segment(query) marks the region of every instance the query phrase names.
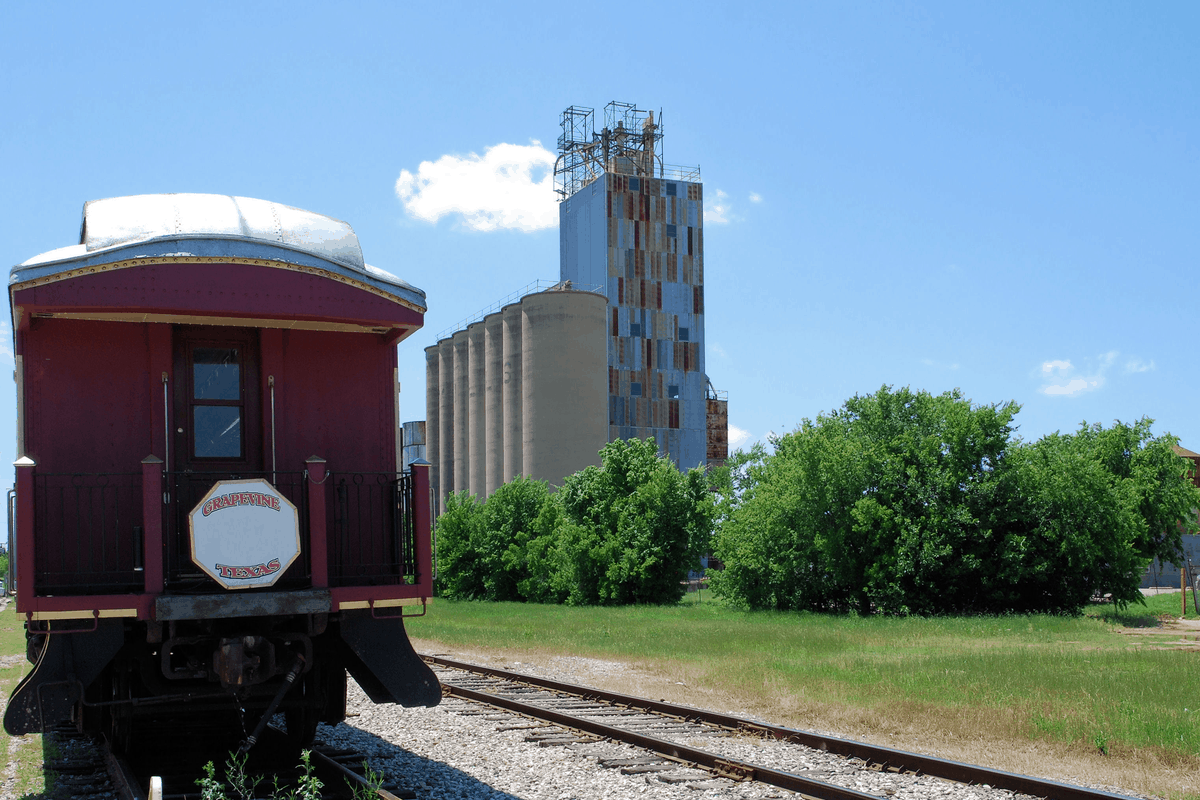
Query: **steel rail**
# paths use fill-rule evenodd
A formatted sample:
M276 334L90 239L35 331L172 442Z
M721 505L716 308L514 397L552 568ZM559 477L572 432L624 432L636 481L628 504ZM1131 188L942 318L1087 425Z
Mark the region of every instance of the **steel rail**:
M475 665L435 656L421 656L426 662L458 670L510 680L582 697L690 720L700 721L733 731L766 736L838 755L856 758L889 771L918 773L966 784L986 784L992 787L1052 800L1133 800L1127 796L999 770L881 746L762 723L755 723L726 714L561 682L500 669ZM485 695L490 703L495 695ZM465 691L454 686L453 692Z
M322 767L330 769L343 776L347 781L351 781L353 785L369 790L373 787L365 778L337 761L313 748L309 754L313 760L320 763ZM400 800L397 796L382 788L374 788L375 793L379 800ZM357 789L354 796L358 794Z
M550 722L560 726L631 744L657 753L687 765L700 765L719 775L737 780L755 780L787 789L817 800L879 800L878 796L731 758L727 758L696 748L630 731L484 692L443 684L443 691L450 696L470 700Z
M147 800L147 796L138 783L131 767L125 759L114 755L107 746L101 746L102 753L111 780L114 785L114 791L121 800Z

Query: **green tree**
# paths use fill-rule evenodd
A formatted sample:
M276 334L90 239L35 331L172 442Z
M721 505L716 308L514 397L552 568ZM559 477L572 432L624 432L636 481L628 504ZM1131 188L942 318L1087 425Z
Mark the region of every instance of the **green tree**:
M1030 611L1077 611L1095 594L1110 594L1118 604L1141 600L1137 580L1151 557L1179 558L1182 532L1193 530L1200 494L1186 477L1186 461L1172 453L1173 436L1151 437L1149 419L1108 429L1085 425L1075 435L1052 435L1030 445L1012 438L1017 403L974 406L956 390L938 396L885 386L873 395L851 398L840 408L772 441L776 452L747 460L739 487L728 481L715 548L727 569L713 579L716 592L736 603L761 609L856 609L860 612L916 613Z
M756 442L747 450L738 449L728 456L723 465L711 468L708 473L708 484L717 497L714 525L720 525L724 520L729 518L752 482L751 469L761 464L768 454L764 443Z
M1010 584L1008 608L1015 611L1046 611L1076 613L1095 595L1109 593L1121 604L1140 598L1137 581L1148 560L1137 554L1134 544L1143 522L1138 513L1132 486L1117 479L1094 454L1085 439L1055 433L1029 445L1012 448L1003 479L1009 484L1005 506L1006 528L1003 581Z
M556 594L541 586L531 572L531 552L533 556L533 568L545 570L545 546L535 547L534 542L545 533L553 538L561 514L556 512L546 482L518 476L512 482L502 485L483 503L464 492L448 497L446 511L437 519L439 582L442 595L453 598L504 601L527 600L527 592L533 591L541 599L552 599Z
M1153 420L1144 417L1131 426L1116 420L1109 430L1097 424L1089 426L1084 422L1076 436L1116 479L1129 483L1136 499L1137 511L1144 524L1132 543L1138 555L1148 560L1154 558L1180 565L1184 558L1181 534L1198 532L1195 510L1200 506L1200 492L1188 478L1193 464L1173 451L1179 439L1169 434L1156 437L1151 434Z
M578 604L667 603L679 601L685 590L682 584L689 570L699 568L699 557L708 547L715 505L707 489L703 470L698 468L681 473L669 460L659 457L657 444L653 439L614 441L601 450L602 467L591 466L565 479L560 495L565 518L559 528L559 562L568 568L567 602Z
M883 386L876 394L851 398L841 408L802 423L796 431L772 440L776 452L748 470L746 490L717 535L717 554L726 564L725 574L714 577L714 588L725 597L748 606L787 609L849 609L911 614L978 606L978 573L994 546L991 535L979 529L977 513L1007 445L1016 403L975 407L956 390L939 395Z
M483 586L482 598L500 601L515 601L525 599L520 587L530 579L529 550L534 539L548 530L537 525L545 505L551 501L547 482L519 476L514 480L499 487L484 503L482 524L474 544L477 554L476 568L481 571L480 579Z
M566 601L570 593L572 571L570 559L564 545L565 526L571 524L566 521L561 503L556 493L548 496L532 526L534 533L526 548L527 577L520 581L518 588L521 597L531 602L548 603L562 603Z
M475 498L464 491L447 496L446 510L437 518L435 533L439 595L456 599L475 599L484 597L486 590L483 581L478 544L483 534L484 517L483 506Z
M1200 506L1200 493L1188 478L1189 462L1174 453L1175 436L1151 436L1152 419L1143 418L1131 426L1117 420L1110 429L1084 423L1074 435L1052 434L1034 443L1013 448L1008 462L1006 497L1001 505L1010 527L1009 564L1021 562L1019 582L1012 594L1014 608L1077 611L1094 596L1108 594L1119 606L1142 601L1139 581L1152 557L1177 563L1182 557L1182 534L1197 530L1195 509Z

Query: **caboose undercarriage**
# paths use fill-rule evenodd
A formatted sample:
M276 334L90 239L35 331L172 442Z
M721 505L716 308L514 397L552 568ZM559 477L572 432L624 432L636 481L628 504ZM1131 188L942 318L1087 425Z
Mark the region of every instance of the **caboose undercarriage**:
M335 724L345 718L347 672L376 703L389 702L405 706L436 705L441 690L431 671L413 651L400 617L374 618L369 610L336 613L172 620L160 623L115 619L96 620L94 629L83 630L30 624L30 654L36 666L13 694L3 719L6 730L15 735L43 732L61 720L72 719L81 730L104 734L118 750L127 746L138 720L173 715L188 718L225 716L240 727L236 731L249 746L273 714L283 714L289 739L298 746L310 743L320 722Z

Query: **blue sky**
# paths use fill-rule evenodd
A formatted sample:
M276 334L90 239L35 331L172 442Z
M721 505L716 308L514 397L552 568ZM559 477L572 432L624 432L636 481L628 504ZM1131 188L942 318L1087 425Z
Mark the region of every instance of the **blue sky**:
M89 199L154 192L207 192L264 198L338 217L354 225L368 260L428 292L426 328L401 346L402 417L424 418L424 348L449 326L531 282L558 276L557 212L545 176L563 108L620 100L663 111L666 162L700 165L705 186L708 374L729 396L732 437L748 443L888 383L939 392L958 387L977 403L1020 401L1019 432L1028 439L1090 422L1149 417L1199 451L1196 305L1200 207L1200 5L1192 3L697 3L612 6L289 2L245 4L6 3L0 11L0 155L6 168L0 222L8 265L77 240L82 204ZM14 458L12 392L0 393L0 461Z

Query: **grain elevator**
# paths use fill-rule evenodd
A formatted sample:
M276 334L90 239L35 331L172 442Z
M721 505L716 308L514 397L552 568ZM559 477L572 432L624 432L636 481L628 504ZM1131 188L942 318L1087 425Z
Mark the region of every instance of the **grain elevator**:
M662 116L614 101L605 107L599 131L593 109L573 105L561 114L555 182L560 202L560 280L535 286L495 305L426 349L427 415L424 440L439 512L449 493L465 491L482 499L515 476L528 475L557 487L564 477L599 461L598 452L608 440L652 437L679 469L722 464L727 454L727 396L714 390L705 375L703 197L699 168L668 165L662 159Z

